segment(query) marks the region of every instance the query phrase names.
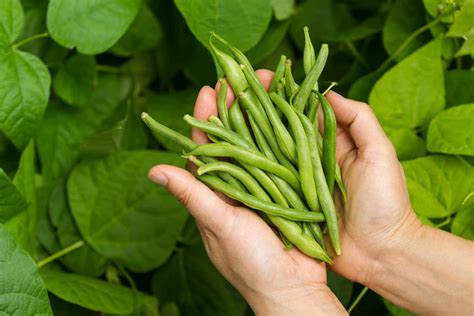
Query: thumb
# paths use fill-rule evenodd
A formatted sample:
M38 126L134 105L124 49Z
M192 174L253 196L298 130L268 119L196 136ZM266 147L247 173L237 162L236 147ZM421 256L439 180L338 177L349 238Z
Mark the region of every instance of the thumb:
M233 215L233 207L223 201L209 188L204 184L196 179L192 174L185 170L174 166L166 165L159 165L152 168L149 173L149 179L154 182L164 187L182 203L201 226L205 227L216 233L223 230L227 223L230 223Z

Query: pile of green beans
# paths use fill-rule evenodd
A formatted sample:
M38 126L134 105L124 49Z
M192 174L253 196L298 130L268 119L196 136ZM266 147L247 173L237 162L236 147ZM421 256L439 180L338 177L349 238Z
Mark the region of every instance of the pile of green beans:
M333 259L328 255L324 237L327 232L334 253L339 256L341 252L337 213L333 198L336 183L344 200L346 193L336 159L336 120L333 110L324 95L333 85L321 93L318 80L325 66L328 55L328 46L323 43L317 56L312 45L307 27L305 27L304 69L307 77L299 85L292 76L291 61L284 56L281 57L268 91L263 86L250 63L243 53L216 34L211 35L209 45L215 58L226 77L219 80L220 86L217 98L218 116L210 116L206 122L185 114L184 121L208 135L210 143L198 145L188 138L157 122L146 113L142 113L142 118L156 137L168 138L181 146L185 157L197 166L197 178L211 187L255 210L268 224L278 232L287 248L296 247L307 255L331 264ZM236 98L229 109L227 103L227 96L231 87ZM319 129L320 115L323 123L323 134Z

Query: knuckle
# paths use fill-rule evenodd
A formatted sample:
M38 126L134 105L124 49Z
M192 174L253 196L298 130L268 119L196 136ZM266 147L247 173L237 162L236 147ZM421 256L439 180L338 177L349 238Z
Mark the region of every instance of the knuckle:
M191 189L187 188L180 191L176 194L176 198L184 205L187 207L189 206L192 200L193 193L192 193Z

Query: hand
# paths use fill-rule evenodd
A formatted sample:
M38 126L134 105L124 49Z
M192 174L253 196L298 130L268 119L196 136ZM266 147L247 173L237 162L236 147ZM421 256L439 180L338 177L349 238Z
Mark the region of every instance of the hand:
M394 248L398 248L409 242L414 233L421 225L411 207L405 181L403 170L397 158L394 148L378 122L376 117L371 109L367 104L347 99L334 92L329 92L327 98L335 112L338 124L336 157L341 168L342 176L348 193L347 202L343 207L339 204L339 210L342 218L341 233L342 255L335 258L333 269L347 278L363 284L370 284L370 277L373 273L373 266L378 264L378 260L383 252L387 252Z
M277 235L270 228L256 213L244 207L233 205L228 199L213 191L197 180L187 171L171 166L160 165L153 168L150 172L150 179L164 186L184 204L196 221L209 257L218 270L237 288L250 305L256 314L283 315L289 314L300 315L325 315L344 314L345 310L327 286L325 264L308 257L294 249L287 251ZM194 116L202 120L217 114L216 91L209 87L203 87L197 98ZM273 75L270 71L258 71L257 74L267 89ZM198 143L203 143L208 141L204 133L193 129L193 140ZM229 95L228 104L232 102L233 96Z

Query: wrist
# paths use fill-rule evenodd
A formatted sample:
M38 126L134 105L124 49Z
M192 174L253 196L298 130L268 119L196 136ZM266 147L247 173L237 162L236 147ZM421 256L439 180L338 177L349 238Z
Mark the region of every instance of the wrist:
M278 316L289 315L346 315L347 313L336 297L325 284L318 284L313 286L307 286L299 288L293 288L265 293L256 294L256 293L248 295L246 298L256 315L274 315Z

